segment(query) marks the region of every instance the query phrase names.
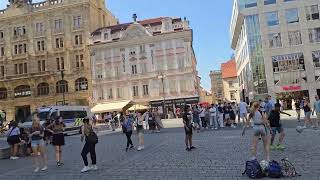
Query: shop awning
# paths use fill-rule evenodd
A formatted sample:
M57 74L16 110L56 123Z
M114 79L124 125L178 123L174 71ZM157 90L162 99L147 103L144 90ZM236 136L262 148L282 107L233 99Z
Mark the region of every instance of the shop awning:
M135 105L134 105L127 110L131 111L140 110L146 110L150 108L148 107L143 105L137 104Z
M127 110L128 108L134 104L132 101L115 101L117 102L104 103L95 105L91 110L91 112L96 113L101 113L112 112L116 111L119 112Z

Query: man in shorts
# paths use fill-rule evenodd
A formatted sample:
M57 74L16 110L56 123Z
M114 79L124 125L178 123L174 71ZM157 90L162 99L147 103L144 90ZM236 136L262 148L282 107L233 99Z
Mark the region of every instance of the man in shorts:
M190 106L186 105L184 110L183 117L183 122L186 136L185 137L186 150L189 151L190 151L196 147L192 146L192 134L193 136L192 127L192 116L193 116L190 109Z
M312 112L313 115L315 111L316 113L316 117L317 115L316 120L315 118L313 125L314 123L314 128L317 129L319 128L320 114L320 100L319 95L317 95L315 96L316 102L314 104L313 114Z
M243 100L244 101L240 102L239 107L239 116L240 118L238 124L239 122L240 124L241 118L244 125L246 121L247 122L248 118L247 120L247 113L248 115L247 108L248 106L246 102Z
M280 118L280 114L285 114L289 116L291 116L291 115L284 112L280 111L281 106L278 102L276 105L275 103L275 109L271 111L268 117L269 123L270 121L271 133L272 133L271 140L271 149L277 149L282 150L285 148L283 144L283 142L285 135L284 130L281 123ZM279 139L279 141L277 145L273 145L275 137L277 132L280 134Z

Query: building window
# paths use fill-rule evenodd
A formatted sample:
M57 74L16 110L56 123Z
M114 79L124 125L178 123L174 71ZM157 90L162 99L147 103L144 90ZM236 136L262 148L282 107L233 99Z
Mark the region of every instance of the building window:
M5 69L3 64L1 67L0 65L0 77L3 78L5 74Z
M2 31L0 31L0 40L3 40L4 38L4 32Z
M63 20L62 19L58 19L54 21L54 26L55 30L62 30L63 28Z
M143 74L148 72L147 68L147 64L146 63L142 63L144 64L141 64L141 73Z
M57 70L64 70L64 57L58 57L57 59L56 57Z
M5 54L5 48L4 47L0 47L0 57L3 57Z
M122 88L117 88L117 98L122 98Z
M271 33L273 34L269 34L269 47L271 48L275 48L282 47L281 38L281 34L279 33Z
M85 78L80 78L76 80L75 83L75 90L78 91L84 91L88 90L88 80Z
M63 48L64 46L63 38L62 37L56 38L55 44L56 42L56 48Z
M108 95L107 95L109 100L112 99L113 99L113 89L111 88L110 87L108 91Z
M27 63L18 63L20 64L16 64L14 65L15 69L15 73L16 75L23 74L27 74L28 72L28 70Z
M139 96L139 91L138 93L139 89L138 86L133 86L133 96L135 97Z
M176 85L176 81L174 80L172 80L169 84L170 93L176 93L177 91Z
M295 23L299 22L299 12L297 8L293 8L295 9L290 9L286 10L286 13L285 13L287 21L288 24Z
M6 99L7 97L7 89L5 88L0 88L0 99Z
M313 29L309 29L309 37L310 43L320 42L320 28L315 28Z
M109 33L104 33L104 39L107 40L109 39Z
M264 0L264 5L275 4L276 4L276 0Z
M241 8L247 8L256 7L257 5L257 0L241 0L243 1L239 1L239 4Z
M24 42L24 44L20 44L14 45L14 53L15 55L24 54L27 52L27 46Z
M230 88L233 88L234 87L233 82L234 81L228 81L228 84Z
M306 14L306 18L308 21L311 20L319 20L319 10L318 5L314 5L310 6L306 6L305 8Z
M38 60L38 72L45 72L46 70L46 65L45 60Z
M78 46L82 45L83 43L82 35L81 34L79 35L75 35L75 45Z
M285 72L299 70L305 70L304 55L301 53L295 53L297 54L293 54L274 56L272 57L273 65L274 72Z
M123 72L126 72L126 68L125 59L125 54L123 54L121 55L122 59Z
M230 91L230 100L236 100L236 92L232 91Z
M73 26L77 28L80 27L81 27L82 23L82 17L80 16L74 16L73 19Z
M184 57L178 57L178 69L184 69L185 65L184 61Z
M58 81L56 84L56 93L61 94L59 93L64 93L68 92L68 82L64 80L60 80L62 81Z
M76 55L76 66L77 68L84 67L84 58L83 54L79 54L81 55Z
M265 14L268 27L269 26L275 26L279 25L278 12L269 12Z
M44 26L42 22L38 23L36 23L36 33L42 33L44 30Z
M132 65L132 74L137 74L137 66L136 65Z
M142 54L146 52L145 47L145 45L140 45L140 53Z
M26 97L31 96L31 91L30 86L26 85L22 85L17 87L14 89L14 96L15 98Z
M143 95L145 96L149 95L149 90L148 85L143 85Z
M37 41L37 51L39 51L40 52L45 50L45 41L43 40L39 40L41 41Z
M301 45L302 43L301 35L300 31L290 31L288 32L289 44L292 46L297 45Z
M21 26L19 27L14 27L14 34L15 38L17 36L23 36L27 33L26 32L25 26Z
M180 88L181 92L183 92L187 91L187 87L186 80L180 80Z
M38 96L42 96L49 95L49 84L47 83L40 83L37 87L37 94Z
M314 65L314 67L320 68L320 51L313 51L312 54L313 61Z

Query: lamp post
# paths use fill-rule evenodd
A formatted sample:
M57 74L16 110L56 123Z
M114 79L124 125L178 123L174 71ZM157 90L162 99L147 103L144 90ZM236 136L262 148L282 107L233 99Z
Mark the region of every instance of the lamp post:
M64 88L62 92L63 94L63 103L62 101L63 105L62 103L63 107L65 104L65 90ZM64 69L60 70L61 75L61 79L63 82L64 78L64 70L62 70Z
M162 85L163 99L163 109L164 119L166 117L165 102L165 94L164 90L165 92L164 85L164 78L166 77L162 72L158 77L158 79L161 79Z

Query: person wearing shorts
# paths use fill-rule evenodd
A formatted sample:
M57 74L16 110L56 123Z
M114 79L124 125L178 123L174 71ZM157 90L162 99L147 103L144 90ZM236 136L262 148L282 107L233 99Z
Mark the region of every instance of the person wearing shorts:
M143 150L144 148L144 134L143 121L147 115L147 112L142 115L140 114L142 113L138 113L136 119L136 128L138 137L139 145L137 149L139 151Z
M270 142L269 144L270 137L268 132L267 127L269 128L269 124L265 117L265 116L262 112L258 111L260 110L260 105L258 102L254 102L256 103L253 103L249 117L246 123L247 127L250 125L250 121L252 118L253 124L253 128L254 132L253 135L251 151L252 155L252 159L256 159L257 155L257 147L260 136L261 137L263 142L265 154L265 157L267 161L270 161Z
M193 116L190 109L190 106L186 105L184 110L183 117L183 121L185 133L186 136L185 137L186 151L190 151L195 148L192 144L192 137L193 133L192 128L192 116Z
M306 129L308 124L311 122L311 116L312 110L311 108L309 99L307 99L304 101L304 105L303 107L305 115L304 121L304 125L303 128Z
M317 129L319 128L320 114L320 99L318 95L316 95L315 98L316 102L314 104L313 115L315 111L316 113L317 118L315 119L314 120L313 125L314 123L314 128Z
M271 111L269 116L268 118L271 128L271 133L272 133L271 137L271 141L270 146L271 144L271 149L277 149L282 150L285 148L283 144L284 136L285 138L285 133L280 120L280 114L285 114L289 116L291 116L290 114L280 111L281 105L277 103L276 105L275 103L275 109ZM278 144L276 145L273 144L274 142L275 137L278 132L280 134Z

